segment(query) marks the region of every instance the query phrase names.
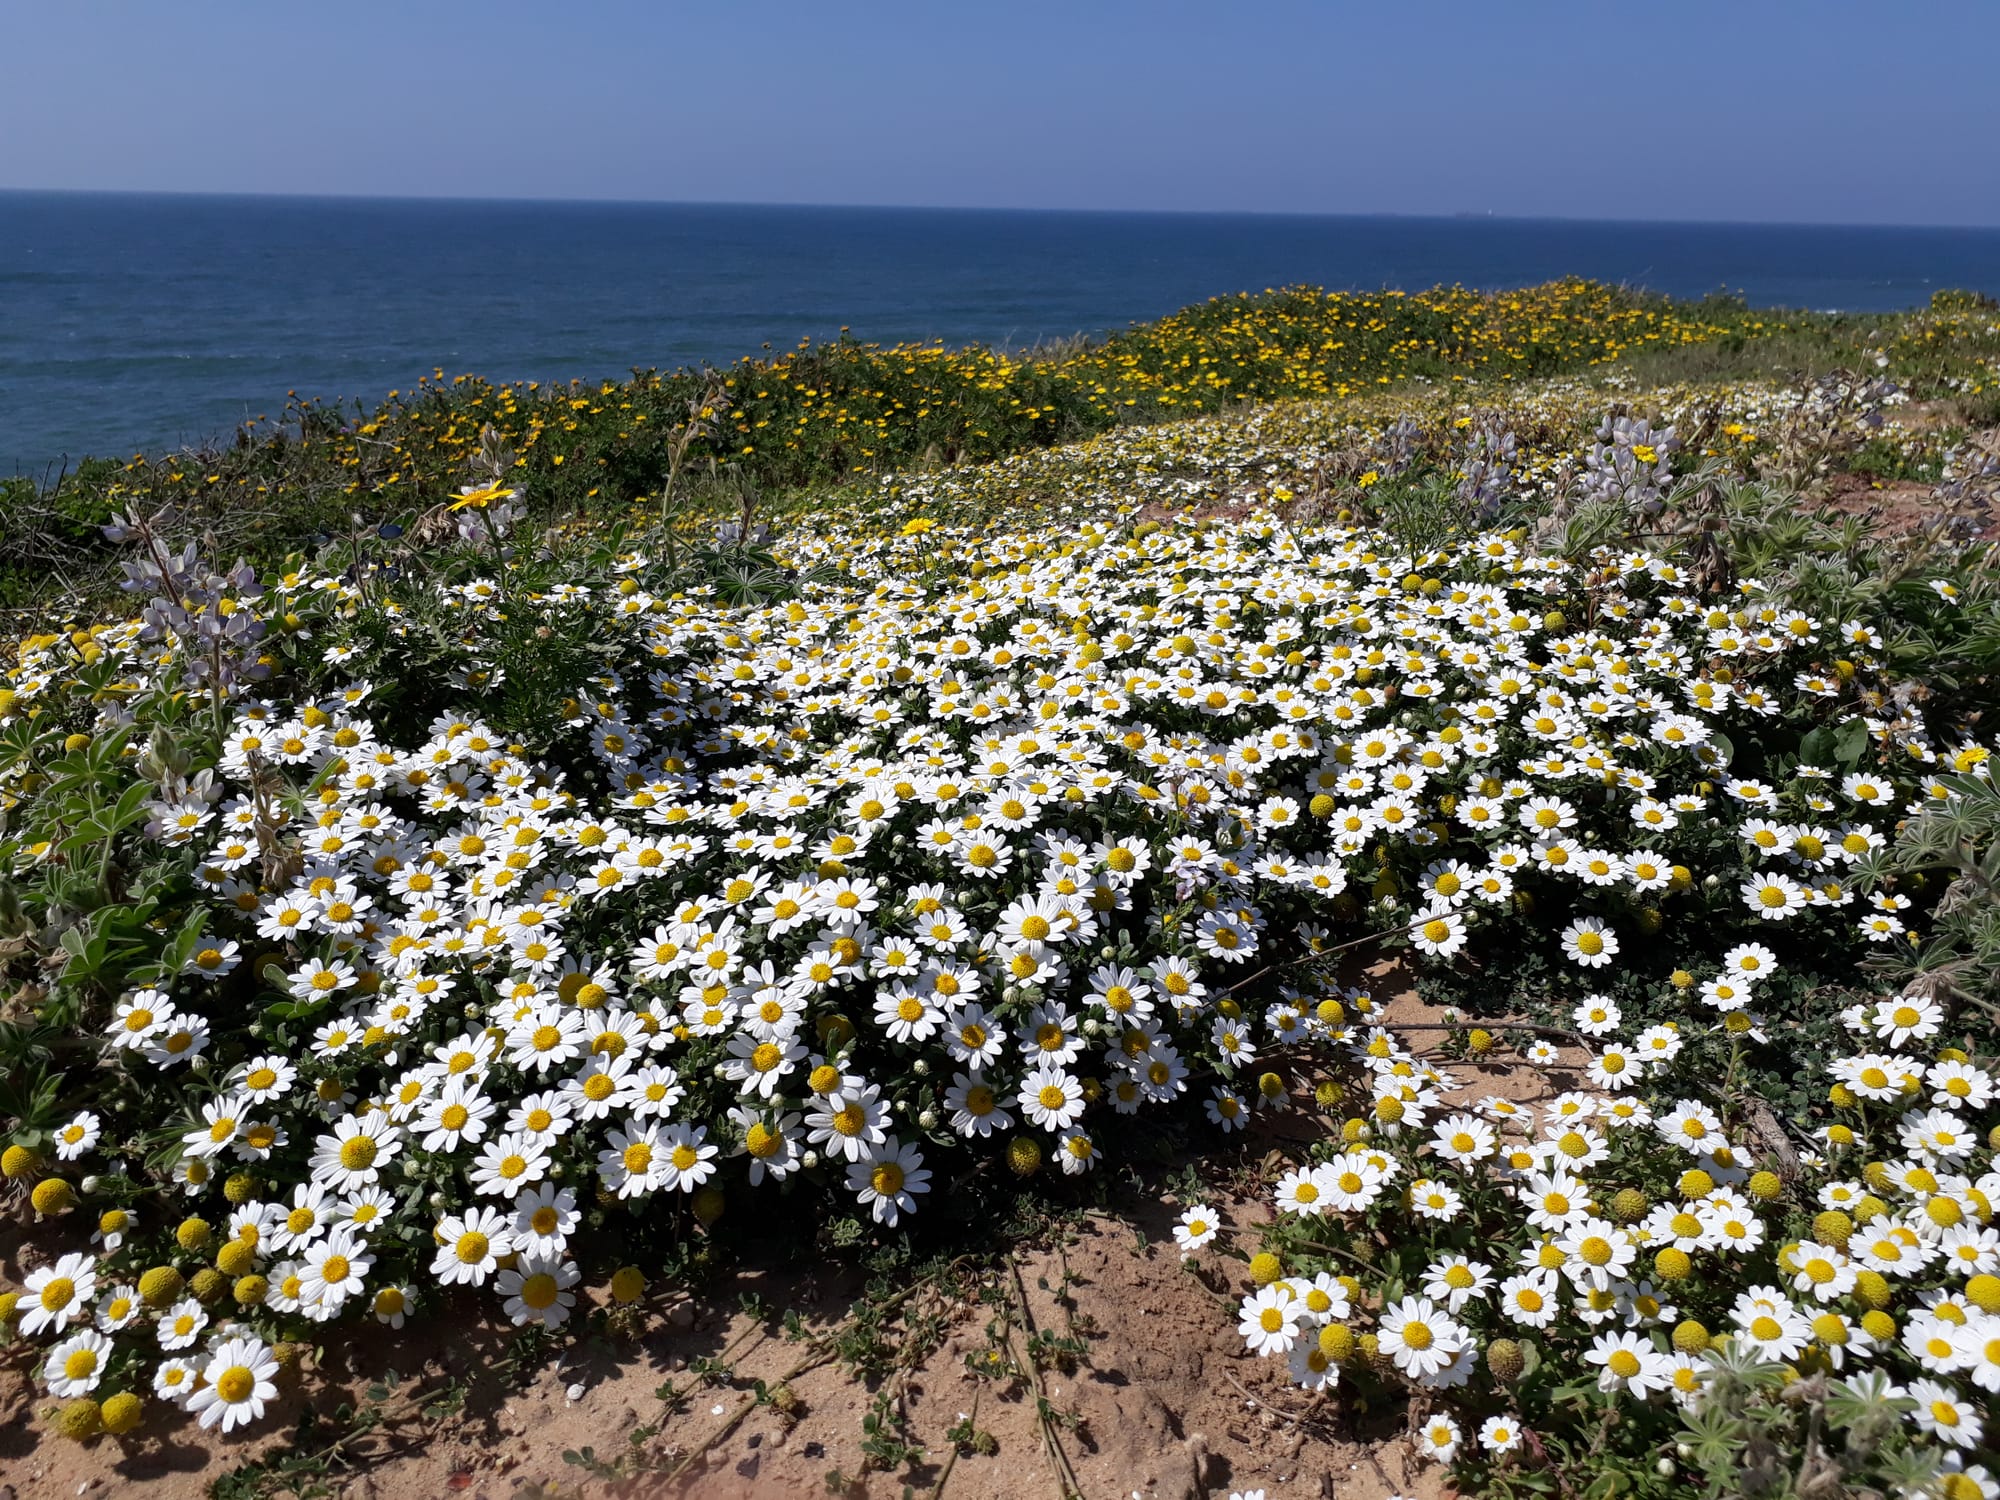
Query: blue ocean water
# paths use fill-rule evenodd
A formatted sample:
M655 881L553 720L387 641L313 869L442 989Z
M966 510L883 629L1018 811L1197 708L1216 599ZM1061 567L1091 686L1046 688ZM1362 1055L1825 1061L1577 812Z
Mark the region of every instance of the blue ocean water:
M1300 283L1346 288L1521 285L1572 273L1690 296L1727 288L1759 306L1887 310L1918 304L1940 285L2000 292L2000 230L1612 223L1465 218L1447 219L0 193L0 472L39 471L64 455L123 454L223 436L248 415L278 412L287 392L375 400L435 369L528 379L617 376L634 367L716 362L848 328L861 338L1023 346L1044 338L1107 331L1218 294Z

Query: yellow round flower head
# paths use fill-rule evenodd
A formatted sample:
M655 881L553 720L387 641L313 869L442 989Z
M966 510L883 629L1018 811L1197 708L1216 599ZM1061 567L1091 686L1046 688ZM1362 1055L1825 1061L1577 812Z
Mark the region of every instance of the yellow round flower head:
M181 1297L185 1289L185 1281L181 1272L171 1266L158 1266L144 1272L137 1283L140 1296L147 1306L156 1310L166 1308Z
M58 1429L64 1436L77 1441L85 1441L98 1435L103 1426L102 1410L96 1401L86 1397L70 1401L61 1408L57 1418Z
M1672 1345L1678 1352L1691 1356L1699 1355L1709 1348L1711 1340L1709 1332L1701 1322L1687 1318L1676 1325L1672 1333Z
M108 1397L101 1405L100 1420L105 1431L115 1436L123 1436L137 1429L144 1417L144 1401L137 1393L121 1392Z

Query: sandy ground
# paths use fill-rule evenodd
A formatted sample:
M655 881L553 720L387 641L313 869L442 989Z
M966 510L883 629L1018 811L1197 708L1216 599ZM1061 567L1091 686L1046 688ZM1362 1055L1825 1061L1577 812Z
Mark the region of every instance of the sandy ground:
M688 1495L703 1500L796 1496L950 1496L952 1500L1061 1499L1064 1481L1047 1447L1032 1391L971 1373L998 1304L919 1289L904 1306L905 1322L930 1323L936 1346L885 1380L862 1382L833 1362L815 1363L811 1333L837 1325L860 1289L852 1274L742 1271L707 1289L698 1303L660 1301L634 1339L584 1338L521 1381L498 1368L514 1332L491 1318L490 1303L467 1298L418 1331L354 1330L285 1383L281 1407L250 1439L230 1441L157 1420L132 1438L79 1445L54 1437L40 1414L53 1404L30 1384L21 1347L0 1355L0 1500L89 1495L201 1496L239 1465L293 1449L325 1450L341 1427L295 1435L308 1401L322 1413L359 1396L385 1367L405 1373L376 1428L331 1453L311 1489L269 1491L368 1500ZM1243 1266L1211 1249L1192 1271L1182 1266L1170 1234L1182 1205L1165 1194L1145 1194L1088 1220L1063 1244L1018 1251L1018 1274L987 1278L992 1298L1026 1308L1029 1330L1082 1340L1081 1359L1039 1372L1063 1457L1088 1500L1180 1500L1262 1488L1268 1496L1432 1500L1446 1493L1440 1471L1413 1460L1403 1412L1358 1413L1338 1395L1315 1400L1289 1386L1280 1363L1247 1356L1233 1325ZM1268 1117L1209 1198L1248 1247L1269 1209L1260 1161L1320 1127L1304 1115ZM1577 1082L1563 1067L1545 1073L1502 1062L1452 1065L1467 1103L1494 1093L1528 1102ZM863 1418L885 1388L923 1458L865 1475ZM1369 976L1390 1022L1422 1050L1446 1034L1391 967ZM805 1339L739 1310L744 1293L802 1315ZM946 1431L967 1417L993 1441L989 1452L956 1450ZM562 1456L588 1447L620 1474L587 1471ZM722 1359L727 1377L690 1374L689 1360ZM425 1411L450 1386L464 1392L454 1411ZM669 1383L688 1396L670 1408L657 1393ZM781 1394L759 1404L755 1382Z

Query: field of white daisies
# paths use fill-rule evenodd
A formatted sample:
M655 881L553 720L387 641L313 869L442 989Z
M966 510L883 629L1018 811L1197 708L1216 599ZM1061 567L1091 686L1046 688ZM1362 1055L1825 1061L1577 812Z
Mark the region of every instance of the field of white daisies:
M1288 406L1113 435L983 466L891 475L760 521L550 529L514 491L496 445L450 505L259 575L141 500L110 529L126 553L126 610L26 638L0 690L0 947L7 1198L24 1246L0 1318L69 1438L129 1442L180 1424L255 1432L308 1346L370 1321L400 1327L470 1288L504 1321L569 1335L644 1303L666 1268L730 1214L771 1213L840 1242L921 1231L973 1178L1060 1197L1161 1134L1226 1149L1279 1110L1320 1123L1269 1186L1276 1218L1255 1227L1191 1206L1178 1248L1237 1301L1241 1338L1318 1402L1405 1403L1412 1442L1471 1493L2000 1496L2000 1168L1994 1044L2000 945L2000 790L1993 782L2000 595L1987 529L2000 465L1990 434L1896 422L1906 394L1876 373L1807 383L1635 388L1613 379ZM1541 1106L1476 1095L1422 1038L1386 1026L1359 975L1393 955L1448 1012L1447 1054L1538 1071L1579 1045L1588 1064ZM1915 525L1830 507L1826 476L1885 442L1929 488Z

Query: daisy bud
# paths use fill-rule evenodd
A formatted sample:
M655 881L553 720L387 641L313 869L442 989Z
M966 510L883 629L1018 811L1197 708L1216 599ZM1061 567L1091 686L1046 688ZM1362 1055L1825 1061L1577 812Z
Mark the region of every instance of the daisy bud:
M88 1196L95 1194L99 1187L100 1179L96 1174L83 1176L78 1185L78 1191L81 1196Z
M1500 1338L1492 1341L1487 1347L1486 1360L1488 1369L1499 1383L1506 1384L1518 1379L1525 1369L1525 1354L1521 1345L1513 1339Z
M434 1190L429 1196L428 1201L430 1207L435 1210L442 1210L445 1206L447 1201L446 1196L443 1192Z
M102 1426L102 1414L99 1404L87 1397L72 1400L62 1408L57 1420L58 1430L65 1436L80 1442L96 1436Z
M104 1430L115 1436L120 1436L131 1432L139 1426L144 1414L144 1404L141 1397L131 1392L120 1392L106 1399L100 1410L100 1417Z
M912 1072L919 1077L929 1076L930 1071L930 1065L927 1059L919 1058L912 1063Z
M806 1151L801 1160L801 1165L806 1171L815 1169L820 1165L821 1159L819 1153L815 1151Z
M148 1270L140 1278L138 1285L141 1300L154 1309L165 1308L180 1298L185 1286L183 1275L174 1267L160 1266Z
M938 1116L934 1110L926 1109L918 1116L918 1123L921 1128L927 1131L935 1129L938 1123Z

